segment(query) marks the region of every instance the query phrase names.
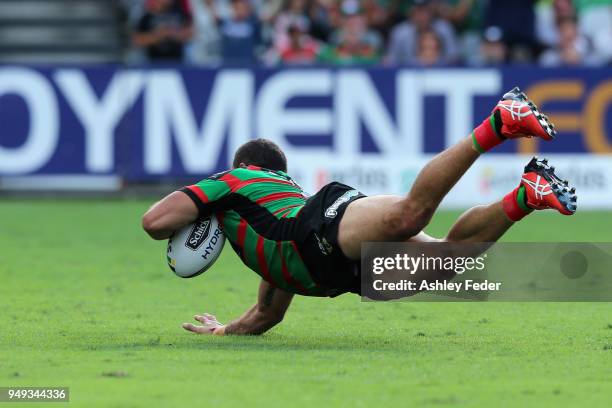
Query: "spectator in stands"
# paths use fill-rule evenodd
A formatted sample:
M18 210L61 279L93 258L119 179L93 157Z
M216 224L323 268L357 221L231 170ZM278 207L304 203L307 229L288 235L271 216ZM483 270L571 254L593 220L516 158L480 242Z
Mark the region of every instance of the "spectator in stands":
M593 44L595 53L598 59L605 61L612 62L612 0L574 0L578 12L580 32Z
M479 60L479 55L482 39L481 35L482 27L482 16L486 0L439 0L437 3L437 12L439 16L453 25L458 38L460 53L460 59L470 65L477 65Z
M489 1L485 9L485 14L484 23L486 27L493 26L499 27L502 31L504 42L508 48L510 60L517 62L525 62L532 61L538 49L538 44L535 35L535 6L536 0L514 0L510 1Z
M367 22L359 3L356 1L346 1L343 5L343 16L342 23L339 29L334 32L331 37L331 44L323 49L320 55L320 62L342 65L359 64L370 64L377 63L380 59L380 52L382 45L382 39L379 34L368 28Z
M281 11L275 17L273 25L273 43L276 48L286 48L290 40L289 35L289 27L292 26L299 31L293 30L294 35L298 32L304 33L310 31L310 19L307 13L307 4L306 0L285 0Z
M541 45L548 47L555 47L559 44L558 27L558 21L567 18L576 18L576 11L571 0L540 0L535 8L536 26L536 36Z
M443 65L442 55L442 47L440 39L433 30L428 30L418 33L417 45L416 66L429 67Z
M185 44L192 38L193 34L192 18L188 4L182 0L147 0L145 7L145 12L140 19L132 38L134 45L146 50L146 54L151 61L181 61L183 57Z
M332 33L340 27L342 19L341 9L337 0L311 0L308 8L308 12L310 19L311 26L310 31L311 35L316 39L323 42L328 42Z
M480 17L479 12L483 4L483 0L440 0L435 3L437 14L442 18L453 24L458 31L461 31L466 28L475 29L479 24Z
M186 58L188 62L200 65L218 65L221 61L221 39L215 17L207 4L207 0L190 0L191 7L194 21L194 37L191 43L187 48ZM213 0L215 4L215 8L220 15L225 16L229 15L230 11L229 3L224 0Z
M506 63L508 57L507 52L507 48L503 40L503 33L499 27L492 26L485 29L483 33L483 40L480 49L480 53L478 53L476 58L471 61L476 65L484 65L488 66L499 65Z
M362 6L367 23L370 28L380 33L385 39L387 38L392 25L392 19L395 15L397 11L397 2L390 0L362 0Z
M546 66L562 66L585 65L594 65L598 62L595 56L591 52L588 40L584 36L579 35L577 21L572 17L566 17L558 21L559 42L555 48L548 50L541 55L540 60L541 65Z
M293 25L288 28L288 41L278 48L278 57L281 63L287 65L306 65L316 62L319 50L319 45L311 36L304 32L303 28L299 25Z
M379 62L386 41L386 63L399 65L438 66L462 62L468 65L497 65L509 62L530 62L536 60L547 66L566 65L592 65L612 60L612 0L515 0L509 1L479 0L132 0L145 2L146 13L139 18L132 42L144 50L152 61L182 61L210 64L252 65L261 57L266 63L307 64L315 62L338 64L371 64Z
M456 39L454 31L450 23L444 20L435 17L432 3L428 0L413 0L413 5L408 14L408 20L401 23L392 30L386 60L389 64L418 64L417 58L418 46L417 42L419 33L432 30L431 31L435 32L440 41L442 53L440 63L448 64L456 61L458 54Z
M230 65L246 65L256 63L256 54L261 41L260 22L253 12L250 4L248 0L231 0L231 9L230 16L226 17L220 15L213 0L206 0L208 6L212 13L219 28L219 32L221 37L221 50L223 62Z

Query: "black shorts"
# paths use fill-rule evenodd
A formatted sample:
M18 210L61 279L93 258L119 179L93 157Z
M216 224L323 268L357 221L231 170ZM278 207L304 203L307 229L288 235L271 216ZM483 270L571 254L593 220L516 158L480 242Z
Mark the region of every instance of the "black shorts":
M308 199L298 217L298 222L301 238L297 244L306 265L315 281L319 284L329 289L329 296L336 296L347 292L360 293L360 261L354 261L347 258L342 251L338 243L338 236L339 224L349 203L366 196L357 190L341 183L334 182L325 186L316 194Z

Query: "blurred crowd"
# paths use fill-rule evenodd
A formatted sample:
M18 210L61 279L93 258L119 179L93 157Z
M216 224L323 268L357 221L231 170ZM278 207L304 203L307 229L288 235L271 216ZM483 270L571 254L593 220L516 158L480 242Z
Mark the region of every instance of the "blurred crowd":
M137 62L145 58L151 62L181 62L197 65L301 65L318 64L341 65L396 65L420 67L451 66L486 66L502 64L537 63L544 66L600 66L612 63L612 0L301 0L123 0L128 11L133 49L130 59Z

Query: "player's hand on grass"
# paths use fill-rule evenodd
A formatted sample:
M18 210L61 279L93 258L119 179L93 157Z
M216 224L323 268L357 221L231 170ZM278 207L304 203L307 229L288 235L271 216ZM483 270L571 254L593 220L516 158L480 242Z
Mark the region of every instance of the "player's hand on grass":
M194 319L203 325L195 325L191 323L185 323L181 326L186 330L198 334L223 334L225 326L219 322L214 315L206 313L202 315L194 315Z

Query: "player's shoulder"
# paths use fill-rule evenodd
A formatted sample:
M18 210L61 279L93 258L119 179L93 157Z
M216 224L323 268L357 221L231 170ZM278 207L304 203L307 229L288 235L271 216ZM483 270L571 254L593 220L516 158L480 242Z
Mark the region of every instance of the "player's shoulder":
M275 178L290 179L290 177L285 173L281 171L272 170L261 167L255 166L249 166L245 167L241 167L230 170L230 174L242 179L247 178L268 178L266 177Z
M218 181L223 183L234 183L238 180L246 181L256 179L259 181L263 181L263 179L271 178L284 180L293 183L291 177L281 171L272 170L255 166L249 166L247 167L239 167L216 173L200 181L201 184L206 184L213 183Z
M225 176L231 173L232 171L232 169L228 170L215 173L203 179L202 182L207 181L214 181L222 179Z

